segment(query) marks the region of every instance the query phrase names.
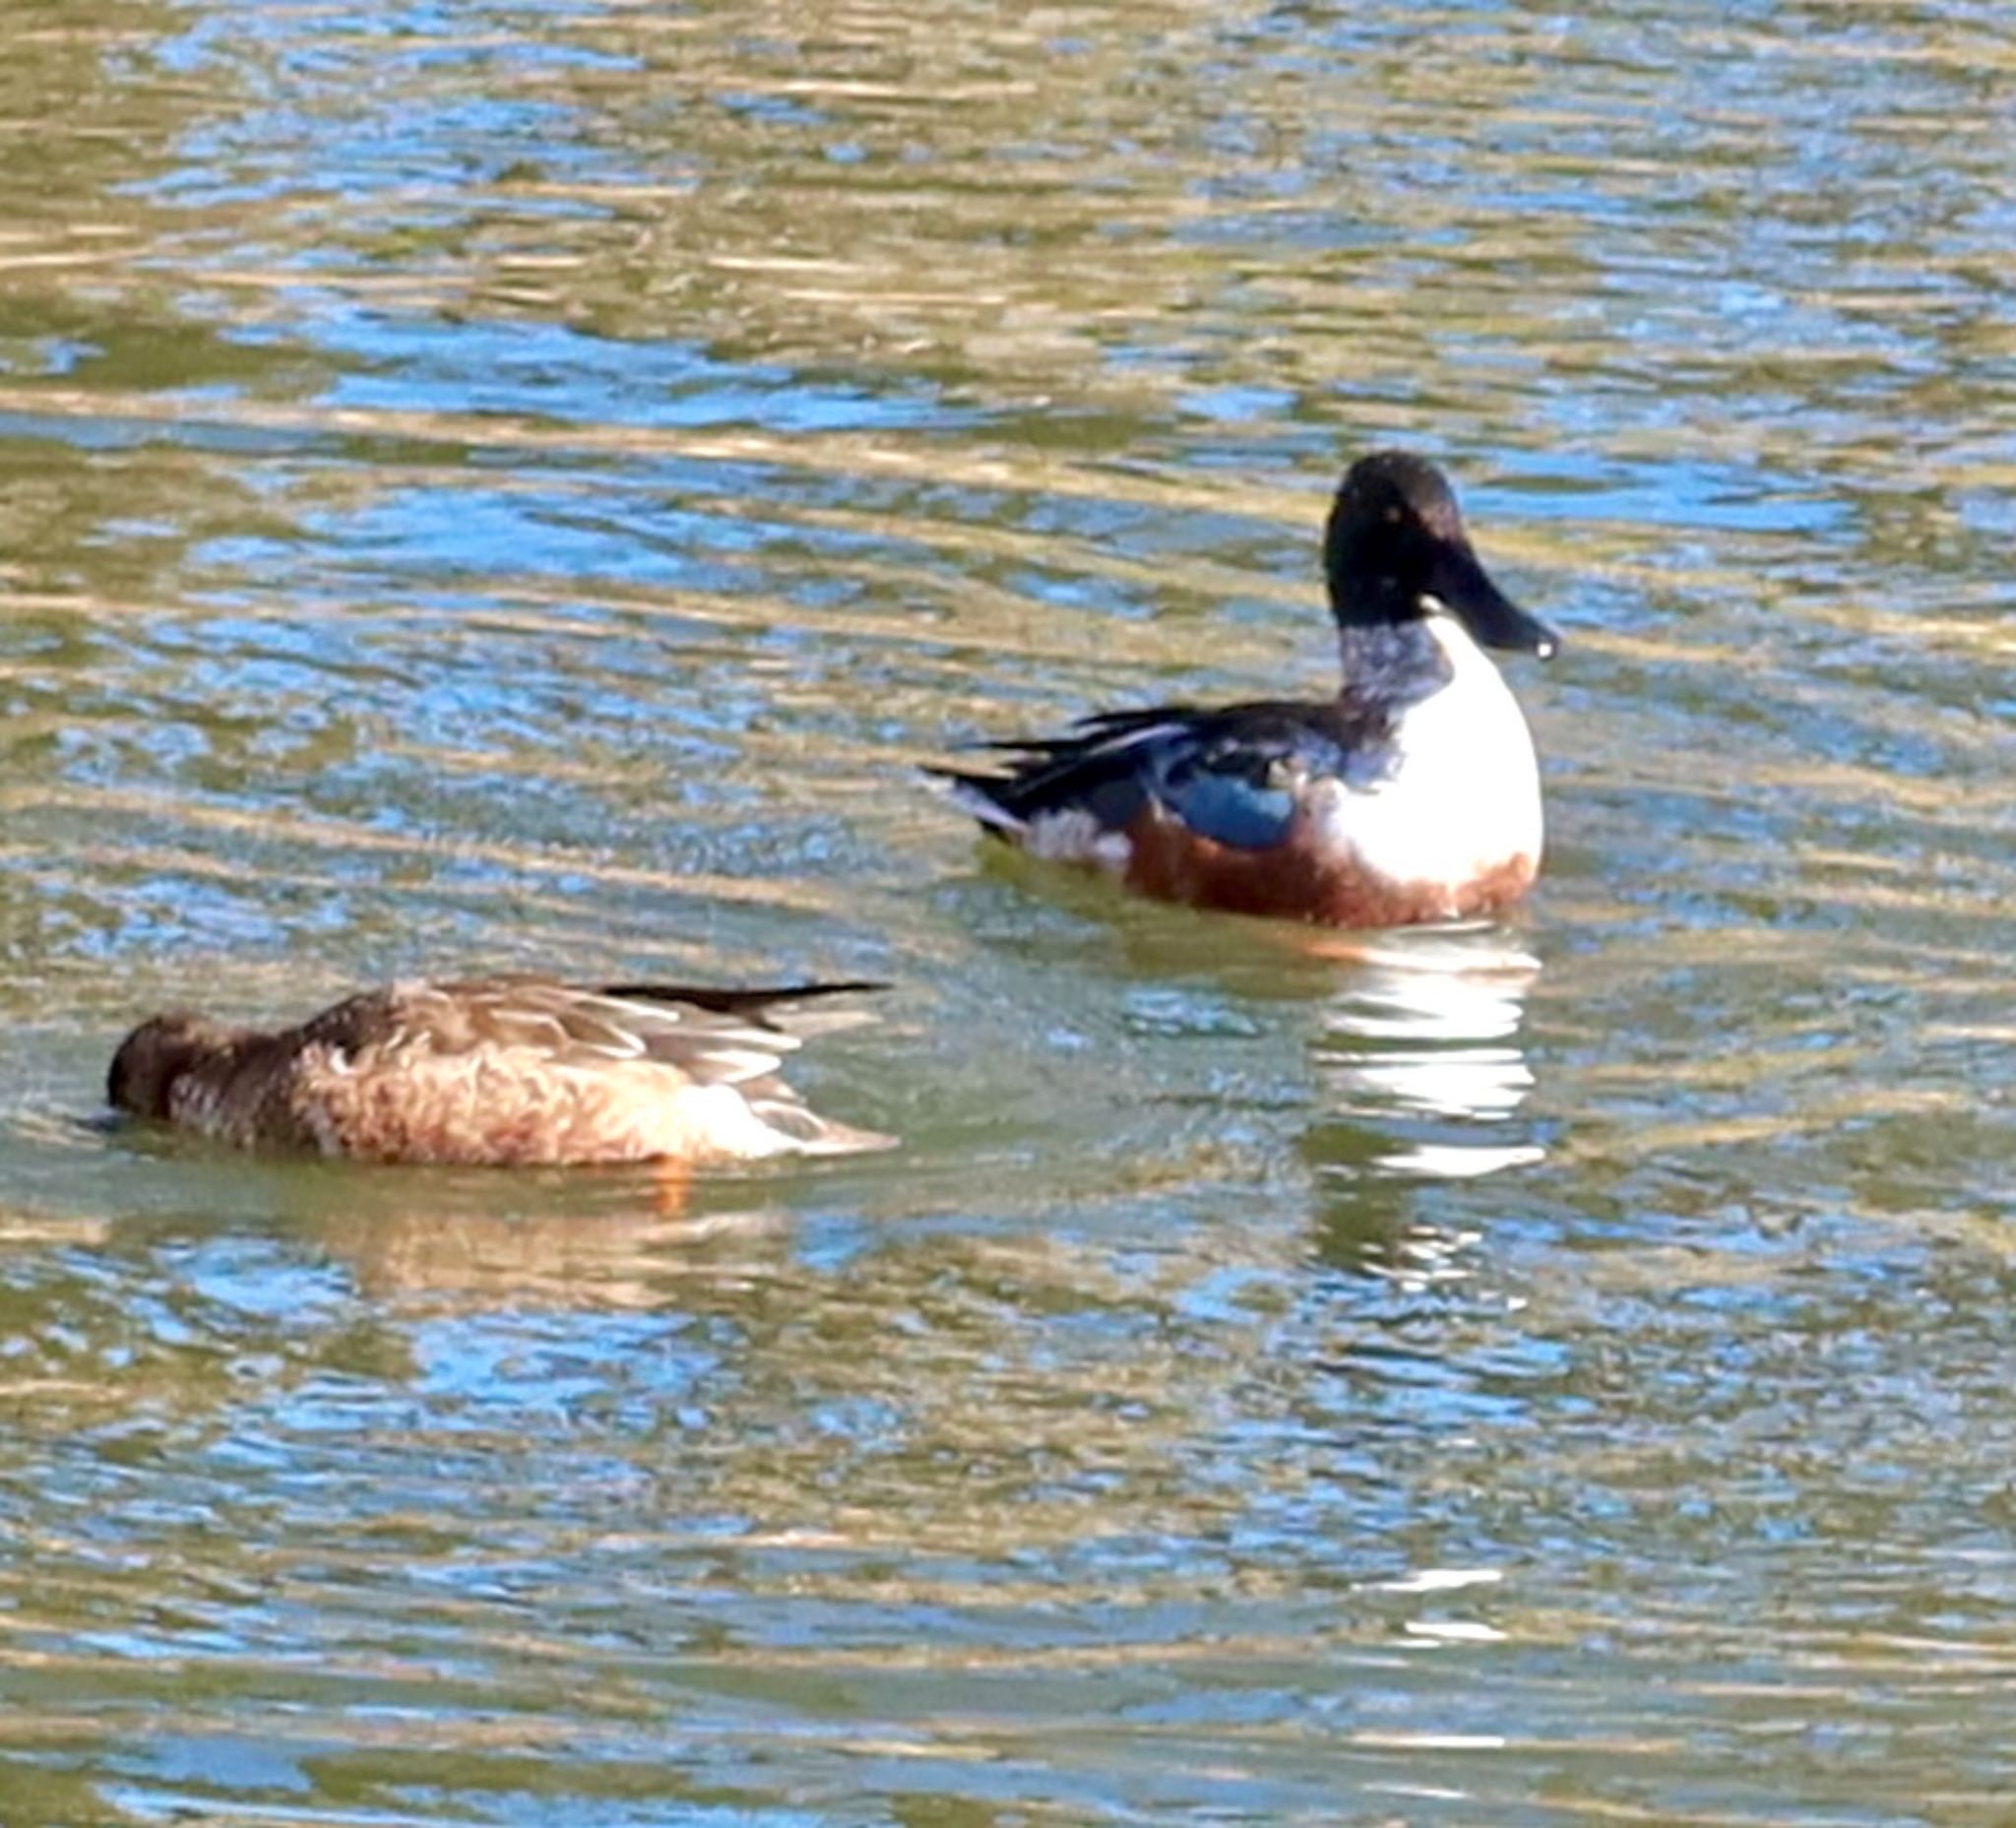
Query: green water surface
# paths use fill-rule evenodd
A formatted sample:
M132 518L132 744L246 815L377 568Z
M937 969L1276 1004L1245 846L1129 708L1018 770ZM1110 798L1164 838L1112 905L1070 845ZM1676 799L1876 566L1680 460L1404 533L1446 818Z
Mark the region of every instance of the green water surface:
M2016 528L2016 35L1991 4L1264 5L486 0L9 0L0 42L0 1823L999 1828L1077 1823L1861 1824L2016 1822L2016 1133L2009 1108L2016 864L2006 604ZM1342 464L1394 441L1447 464L1493 572L1568 636L1552 667L1514 667L1545 763L1552 851L1543 888L1511 926L1349 941L1139 905L986 858L916 764L1105 706L1328 689L1315 534ZM820 1042L796 1077L835 1115L905 1136L896 1154L666 1189L645 1175L508 1176L250 1163L96 1127L104 1061L126 1024L166 1003L289 1016L395 973L478 967L739 979L829 974L893 979L878 1026Z

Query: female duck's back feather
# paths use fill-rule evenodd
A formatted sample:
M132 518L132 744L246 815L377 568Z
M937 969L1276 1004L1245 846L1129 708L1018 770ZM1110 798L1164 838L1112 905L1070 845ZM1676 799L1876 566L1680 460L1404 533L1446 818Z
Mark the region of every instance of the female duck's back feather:
M808 1032L840 1026L826 1011L793 1021L788 1005L876 985L820 983L738 991L642 983L599 988L516 977L398 984L350 997L294 1027L271 1032L225 1027L184 1013L154 1018L129 1034L111 1063L107 1094L114 1107L244 1147L271 1146L372 1161L480 1165L745 1160L786 1153L839 1153L886 1146L891 1139L836 1123L808 1110L778 1075Z

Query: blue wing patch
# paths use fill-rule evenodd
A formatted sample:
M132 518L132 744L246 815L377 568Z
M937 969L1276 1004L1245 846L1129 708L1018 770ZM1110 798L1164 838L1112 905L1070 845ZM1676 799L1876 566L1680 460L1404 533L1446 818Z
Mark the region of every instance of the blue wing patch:
M1151 790L1188 829L1219 844L1246 850L1265 850L1286 841L1296 809L1296 797L1267 758L1190 750L1154 757Z

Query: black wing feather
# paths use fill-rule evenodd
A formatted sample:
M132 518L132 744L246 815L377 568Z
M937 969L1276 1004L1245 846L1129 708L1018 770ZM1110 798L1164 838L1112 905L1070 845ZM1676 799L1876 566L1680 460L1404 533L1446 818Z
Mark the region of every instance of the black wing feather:
M1324 704L1257 702L1212 710L1167 706L1097 714L1058 736L1012 739L983 746L1024 759L1000 773L932 770L977 794L1019 825L1045 814L1083 810L1107 829L1123 831L1152 799L1205 838L1253 850L1281 841L1295 813L1301 786L1314 777L1367 774L1393 731L1390 714L1346 697Z
M686 1004L711 1013L748 1020L760 1026L775 1026L766 1019L771 1006L845 994L881 992L890 989L889 983L870 980L805 982L793 985L748 988L728 988L649 982L598 986L598 994L612 998L669 1004Z

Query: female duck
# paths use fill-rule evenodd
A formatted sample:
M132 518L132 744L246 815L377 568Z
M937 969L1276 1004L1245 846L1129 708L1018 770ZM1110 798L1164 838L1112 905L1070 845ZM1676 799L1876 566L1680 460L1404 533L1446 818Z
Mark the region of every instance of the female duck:
M1252 702L1212 710L1178 706L1097 714L1061 736L990 744L1017 757L1004 773L943 772L985 830L1038 855L1102 870L1141 894L1197 906L1357 928L1488 914L1516 900L1535 880L1542 852L1542 800L1533 741L1515 700L1481 647L1551 656L1558 637L1500 592L1473 552L1451 486L1432 463L1402 452L1379 452L1357 461L1343 478L1326 525L1325 563L1332 613L1339 630L1344 684L1329 703Z
M885 1146L893 1140L814 1115L777 1076L783 1058L810 1034L854 1020L828 1012L778 1020L776 1007L878 985L840 983L732 991L648 984L591 988L525 977L457 981L401 983L353 996L291 1028L266 1032L225 1026L179 1012L151 1019L128 1035L109 1068L108 1099L116 1108L243 1147L266 1146L379 1162L477 1165L551 1165L660 1161L703 1166L786 1154L836 1154Z

